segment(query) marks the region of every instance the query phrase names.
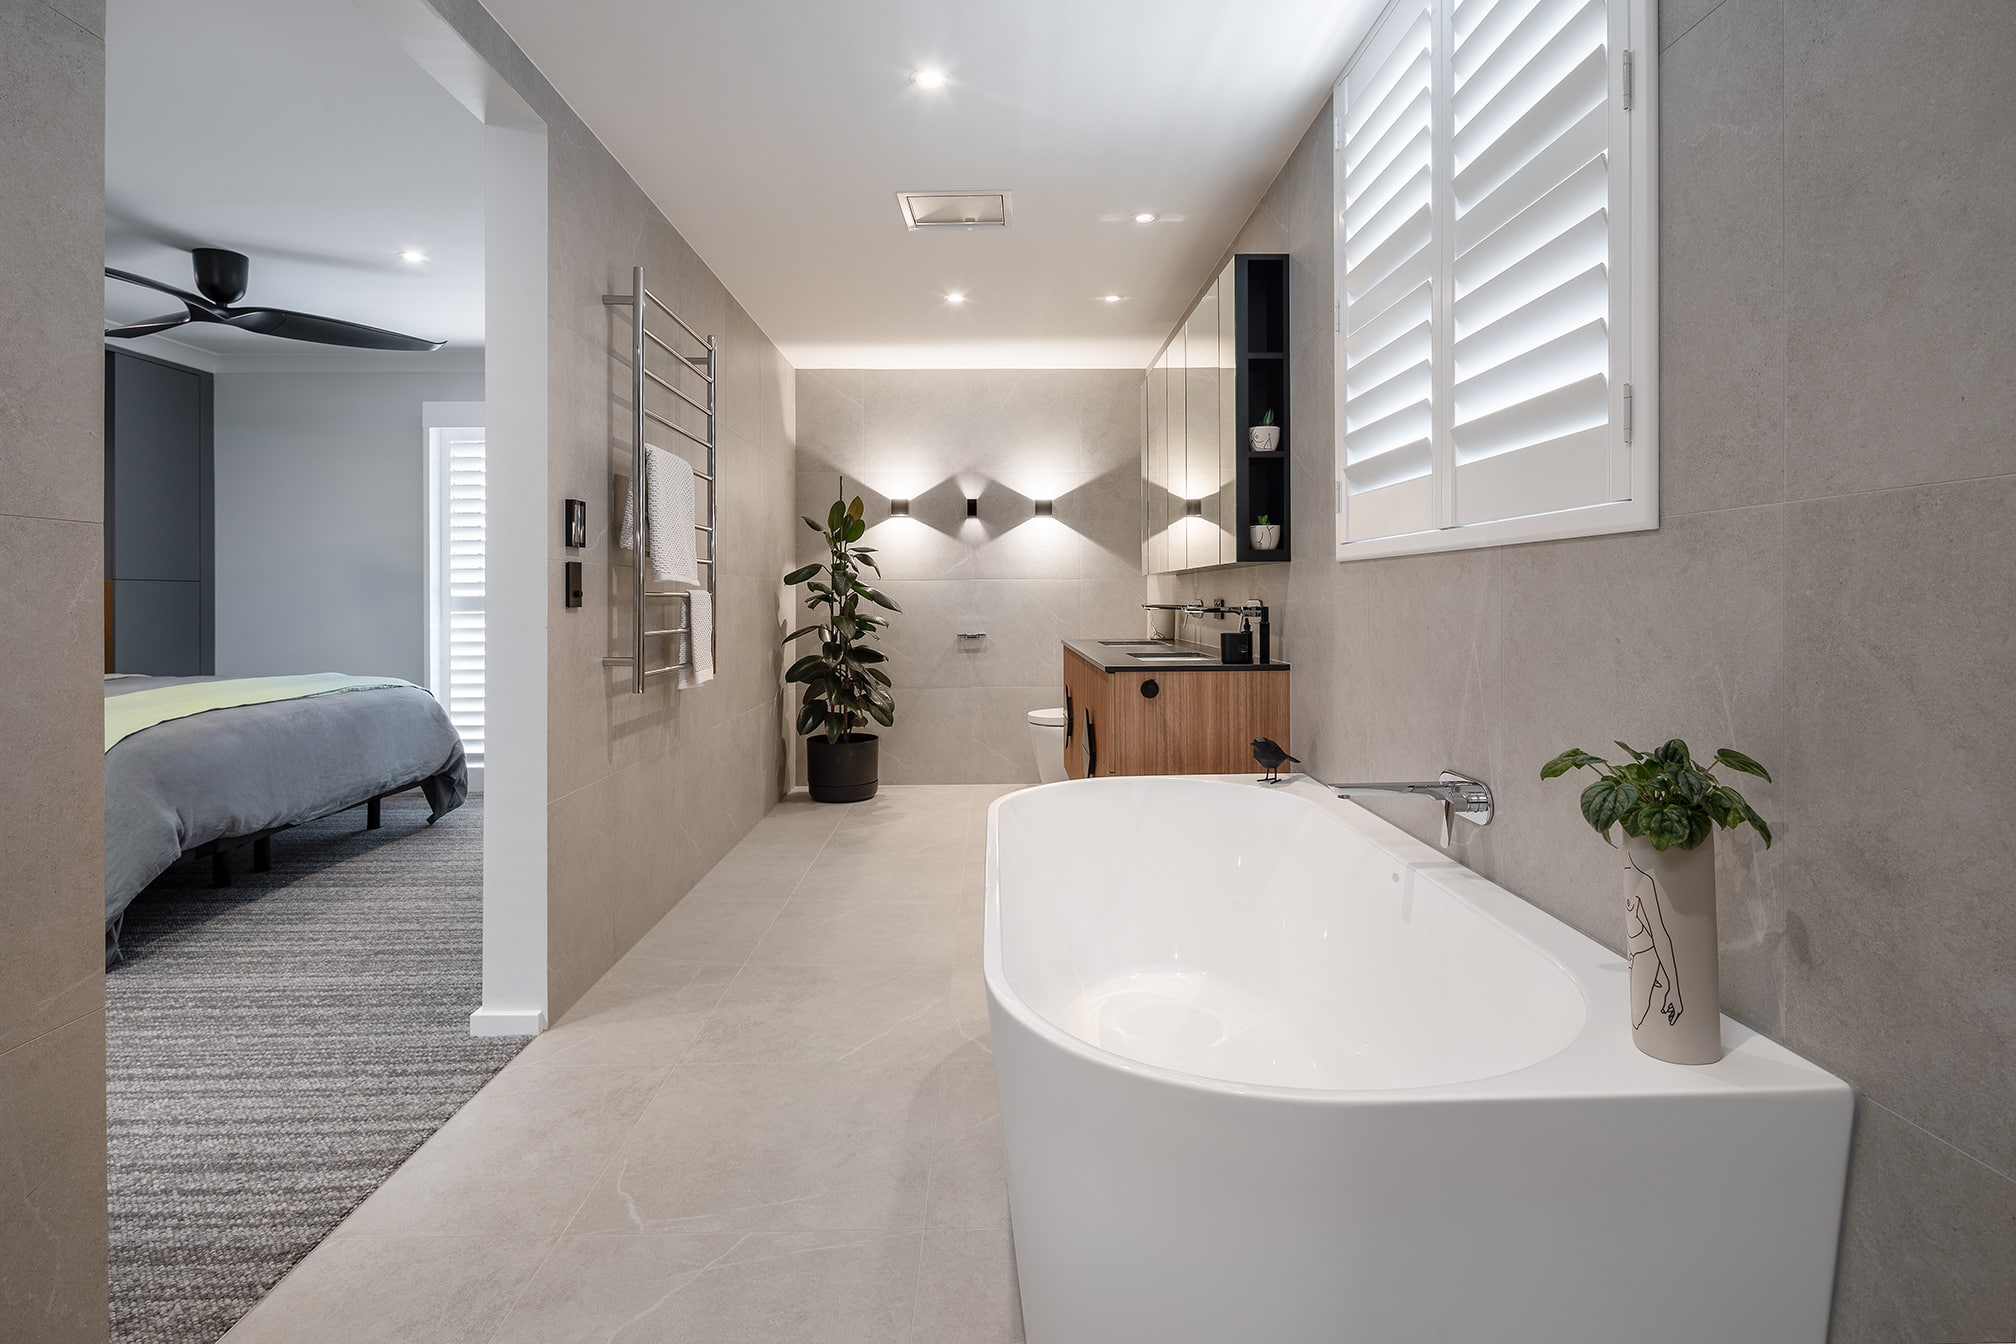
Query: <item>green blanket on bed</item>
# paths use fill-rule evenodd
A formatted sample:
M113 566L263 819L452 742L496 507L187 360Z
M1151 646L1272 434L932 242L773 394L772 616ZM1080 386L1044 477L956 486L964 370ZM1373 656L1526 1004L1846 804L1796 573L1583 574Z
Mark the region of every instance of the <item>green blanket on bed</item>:
M105 698L105 750L109 751L123 739L158 724L214 710L360 690L408 687L413 684L394 678L353 676L335 673L221 679L178 683Z

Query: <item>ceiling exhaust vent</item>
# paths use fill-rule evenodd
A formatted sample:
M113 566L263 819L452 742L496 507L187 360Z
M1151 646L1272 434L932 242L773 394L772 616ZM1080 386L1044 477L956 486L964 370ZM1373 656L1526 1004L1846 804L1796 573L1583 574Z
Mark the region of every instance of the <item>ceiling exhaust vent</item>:
M1006 191L969 191L965 192L898 192L897 197L905 225L910 230L953 228L1007 227L1010 220L1010 193Z

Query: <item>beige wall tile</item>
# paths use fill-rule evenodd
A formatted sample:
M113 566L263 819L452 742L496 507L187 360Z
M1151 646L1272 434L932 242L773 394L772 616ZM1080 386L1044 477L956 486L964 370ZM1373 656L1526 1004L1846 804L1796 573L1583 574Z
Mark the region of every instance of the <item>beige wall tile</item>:
M1661 508L1666 516L1784 498L1785 302L1783 268L1785 243L1779 186L1783 163L1778 111L1784 79L1781 7L1775 0L1728 0L1666 56L1660 114L1660 226L1661 384L1660 392Z
M23 1344L71 1344L107 1338L108 1308L105 1148L105 1023L102 1011L94 1011L0 1054L0 1249L0 1337Z
M1785 429L1789 497L1798 498L2016 472L2016 380L2009 377L2009 313L2016 308L2016 267L2003 263L2016 252L2016 89L2016 7L1990 0L1929 0L1903 7L1876 0L1789 0L1785 7L1784 222L1789 364Z
M36 0L17 0L0 9L0 125L36 131L0 138L0 249L9 260L0 284L0 310L11 315L0 330L0 514L98 522L102 517L102 249L104 72L102 5L49 6Z
M1833 1344L1894 1344L1898 1341L1997 1341L2016 1337L2016 1237L2016 1182L1975 1162L1935 1136L1865 1098L1859 1103L1831 1340Z

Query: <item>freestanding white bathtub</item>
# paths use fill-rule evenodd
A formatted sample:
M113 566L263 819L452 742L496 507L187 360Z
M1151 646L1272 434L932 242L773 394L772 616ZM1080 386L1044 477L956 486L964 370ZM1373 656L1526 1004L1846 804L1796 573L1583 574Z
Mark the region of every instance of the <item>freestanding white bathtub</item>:
M1024 1319L1030 1344L1820 1344L1826 1334L1853 1102L1848 1085L1725 1018L1726 1059L1713 1066L1670 1066L1639 1054L1629 1039L1626 965L1617 955L1365 811L1305 781L1267 790L1251 781L1161 777L1080 781L1025 790L994 803L989 826L985 962Z

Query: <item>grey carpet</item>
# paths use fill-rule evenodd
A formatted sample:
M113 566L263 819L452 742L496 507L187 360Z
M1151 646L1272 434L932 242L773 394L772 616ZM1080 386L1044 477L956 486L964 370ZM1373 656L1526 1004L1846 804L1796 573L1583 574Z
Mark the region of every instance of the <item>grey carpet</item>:
M107 1015L112 1339L119 1344L210 1344L509 1060L523 1040L470 1038L467 1015L480 1002L481 796L430 828L418 794L385 801L382 830L367 833L361 808L275 836L271 873L249 874L249 849L234 855L234 887L211 890L207 859L179 864L134 901L123 931L126 960L107 972Z

